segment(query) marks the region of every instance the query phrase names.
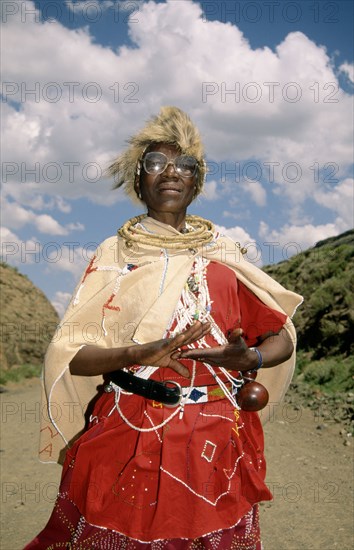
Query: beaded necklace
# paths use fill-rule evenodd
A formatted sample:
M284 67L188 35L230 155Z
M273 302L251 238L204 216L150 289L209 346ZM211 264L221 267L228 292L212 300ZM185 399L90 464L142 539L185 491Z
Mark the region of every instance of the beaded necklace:
M165 235L148 233L138 225L148 216L145 214L130 219L118 230L118 234L125 240L128 248L132 247L134 243L143 244L163 248L179 250L184 250L190 248L200 247L213 241L214 237L215 228L213 223L198 216L190 215L186 216L186 223L192 227L192 231L170 235Z
M176 326L174 331L168 333L168 336L173 336L184 330L196 320L205 321L209 321L211 325L211 334L219 345L224 345L228 342L224 334L214 320L211 314L212 306L207 281L207 268L209 261L203 258L197 256L194 263L191 274L186 283L183 289L175 311L169 325L170 327L175 322ZM243 384L243 380L234 376L225 368L219 366L219 370L232 385L233 390L230 392L225 384L217 374L214 367L204 361L205 366L223 391L226 397L236 409L240 409L234 396ZM188 345L190 349L210 347L207 343L205 337L195 342Z
M207 268L209 261L197 255L190 275L183 289L178 303L169 323L164 337L167 338L175 335L184 330L197 319L211 322L211 333L218 344L223 345L227 344L227 339L215 322L211 314L212 305L207 282ZM111 412L115 409L127 425L138 432L150 432L155 431L163 427L168 423L179 413L180 420L183 416L184 408L194 388L194 383L196 375L196 361L193 362L191 381L187 393L173 412L159 424L147 428L143 428L135 425L127 419L122 410L119 403L121 394L129 394L114 384L112 386L115 392L115 405ZM231 384L231 391L217 373L212 365L204 362L205 366L216 382L223 391L225 396L236 409L240 409L236 400L236 393L243 384L243 379L234 376L222 366L218 369ZM145 379L149 378L159 367L141 366L136 375ZM190 349L210 347L204 338L188 345Z

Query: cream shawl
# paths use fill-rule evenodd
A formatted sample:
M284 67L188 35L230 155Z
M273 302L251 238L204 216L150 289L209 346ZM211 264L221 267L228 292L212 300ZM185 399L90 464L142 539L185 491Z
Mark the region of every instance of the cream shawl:
M109 237L98 248L75 291L70 304L48 348L45 359L43 382L43 400L40 445L39 455L41 460L47 462L61 461L65 451L78 436L84 427L84 415L88 404L97 393L97 387L103 380L101 376L87 377L70 375L69 364L79 349L85 345L94 345L104 348L128 346L137 343L145 343L162 338L177 303L184 284L190 273L196 254L224 264L234 270L237 277L267 305L286 314L288 318L286 329L292 341L296 343L295 330L290 319L303 298L284 288L258 268L246 261L241 254L239 245L226 237L217 234L213 243L194 250L165 250L145 245L135 245L129 249L121 237ZM275 406L282 400L291 380L295 365L295 352L289 360L275 368L260 370L257 380L267 386L270 396L268 407L260 412L263 421L268 420ZM146 217L143 225L150 231L161 234L178 233L174 228Z

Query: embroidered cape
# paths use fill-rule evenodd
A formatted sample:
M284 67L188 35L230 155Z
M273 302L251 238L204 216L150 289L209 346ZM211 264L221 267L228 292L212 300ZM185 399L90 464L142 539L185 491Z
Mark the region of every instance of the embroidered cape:
M41 460L47 462L63 461L63 453L80 434L85 426L85 413L87 406L97 393L97 386L103 383L102 376L87 377L70 375L69 363L82 346L92 345L104 348L119 347L145 343L163 338L170 319L197 254L207 259L225 264L236 272L237 278L268 306L287 315L288 319L285 327L292 341L296 344L295 329L290 319L302 301L302 297L286 289L258 268L244 259L241 253L239 244L216 232L214 241L204 246L186 250L167 250L145 245L134 245L129 248L121 237L110 237L98 247L75 292L66 313L55 334L46 352L43 381L41 431L39 455ZM274 407L282 400L291 380L295 365L295 351L290 359L274 368L261 370L256 380L266 386L270 395L268 406L260 412L262 421L266 421L274 411ZM146 230L165 235L178 232L173 228L148 217L143 220Z

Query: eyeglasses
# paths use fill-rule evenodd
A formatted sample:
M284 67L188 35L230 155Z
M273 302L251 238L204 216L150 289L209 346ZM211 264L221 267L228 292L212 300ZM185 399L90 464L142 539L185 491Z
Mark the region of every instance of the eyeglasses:
M183 155L177 157L173 160L169 159L164 153L158 152L147 152L141 162L146 173L153 175L158 175L165 171L168 165L172 164L176 172L183 177L193 177L197 171L198 165L198 160L191 156Z

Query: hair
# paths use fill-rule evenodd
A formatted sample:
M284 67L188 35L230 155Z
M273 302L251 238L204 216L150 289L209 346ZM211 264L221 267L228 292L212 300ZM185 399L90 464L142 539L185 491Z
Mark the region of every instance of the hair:
M134 202L138 199L134 187L138 163L148 146L153 143L163 143L172 144L178 147L182 153L195 157L199 163L195 193L195 197L202 191L206 174L206 164L204 158L204 150L200 135L198 130L186 113L177 107L169 106L163 106L159 114L150 118L142 129L128 140L128 148L108 167L108 174L114 177L115 182L114 189L122 187Z

